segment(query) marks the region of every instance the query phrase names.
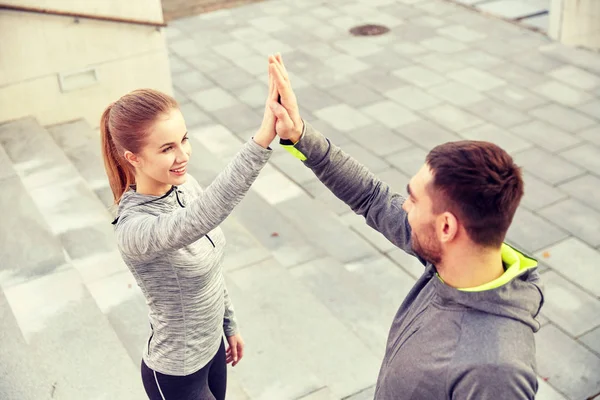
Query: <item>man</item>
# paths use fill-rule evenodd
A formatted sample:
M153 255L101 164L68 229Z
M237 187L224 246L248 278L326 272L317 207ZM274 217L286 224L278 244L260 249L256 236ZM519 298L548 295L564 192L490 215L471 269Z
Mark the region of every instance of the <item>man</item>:
M347 155L300 118L297 103L280 55L269 59L269 67L278 87L281 102L270 105L277 118L276 129L285 148L306 164L333 193L366 219L367 224L381 233L398 247L419 259L425 270L400 307L392 324L375 394L377 400L408 399L533 399L537 390L534 333L540 328L536 318L543 303L536 261L502 243L523 194L523 183L520 170L506 152L492 143L473 141L450 142L436 147L427 155L425 164L409 183L407 198L391 193L389 186L380 181L363 166Z

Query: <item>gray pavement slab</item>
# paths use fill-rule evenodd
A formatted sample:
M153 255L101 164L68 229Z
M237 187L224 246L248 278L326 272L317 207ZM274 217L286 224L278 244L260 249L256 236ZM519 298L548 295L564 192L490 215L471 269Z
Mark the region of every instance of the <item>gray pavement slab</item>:
M515 133L520 137L541 147L551 152L557 152L574 146L580 143L581 139L574 135L569 134L542 121L537 119L510 128L511 132Z
M527 69L510 61L507 61L497 66L488 71L498 77L521 88L529 89L533 85L538 85L545 81L547 77Z
M231 271L258 263L272 257L270 252L237 220L233 218L228 218L220 226L225 235L227 242L223 264L223 268L227 271Z
M586 129L582 131L578 134L578 136L588 141L597 145L598 146L600 146L600 124L587 129Z
M280 398L297 398L326 386L340 399L375 383L380 360L370 350L299 281L285 268L271 260L229 274L228 288L241 320L244 315L253 316L241 322L244 336L247 344L245 359L238 367L237 373L247 393L253 398L261 399ZM277 380L270 374L265 374L264 370L277 371ZM356 361L348 364L348 358Z
M353 107L357 107L357 108L378 102L384 100L384 98L381 94L374 91L367 85L356 83L347 83L332 87L328 89L328 92L339 100L344 102Z
M480 69L473 67L466 68L448 73L448 77L466 85L476 90L483 91L495 89L506 85L506 81Z
M381 252L384 253L394 250L395 246L381 234L366 224L364 217L356 214L353 212L349 211L342 215L341 218L343 222Z
M539 214L563 229L595 247L600 246L600 212L597 211L574 199L567 199L549 206L539 211Z
M417 279L423 274L425 270L425 266L415 257L398 248L397 248L386 254L390 260L391 260L403 270L409 274L412 278Z
M139 376L139 366L134 364L106 318L100 311L94 300L81 281L77 271L70 269L7 288L4 292L29 349L39 363L53 374L55 386L54 397L59 398L78 398L96 396L103 398L119 398L144 399L144 392ZM99 363L111 368L98 368ZM64 350L68 342L68 351Z
M600 368L600 358L553 325L549 324L543 327L536 335L538 373L552 386L571 399L586 399L600 392L600 377L597 373Z
M213 88L196 92L189 95L190 100L197 104L204 112L213 112L232 107L238 104L237 100L229 93L220 87L213 87Z
M395 266L389 259L380 256L355 263L343 264L336 260L329 258L318 259L291 269L291 274L302 283L352 332L356 335L367 348L379 359L383 358L389 329L394 316L403 299L414 283L413 279L403 271Z
M348 133L348 135L357 145L362 147L377 156L383 156L411 147L412 143L400 135L379 124L374 124ZM347 146L344 146L344 151L347 151ZM369 166L366 162L365 165Z
M568 195L565 191L561 190L526 172L523 172L524 188L524 195L521 202L523 206L531 210L535 211L562 200L566 199ZM575 182L579 179L576 179L570 182Z
M442 104L444 105L437 106L425 111L426 116L435 122L444 127L455 132L459 132L462 130L484 124L484 120L470 113L464 111L450 104Z
M414 147L398 152L385 158L386 160L401 172L410 177L414 176L425 163L426 156L427 152L418 147Z
M587 174L575 179L574 179L559 186L560 190L566 193L600 212L600 178L591 174Z
M433 96L420 88L412 86L404 86L385 93L385 96L405 107L412 110L420 110L429 108L439 104L443 101Z
M11 281L18 281L27 280L50 273L61 266L66 262L61 243L53 234L50 228L45 222L41 214L37 209L34 202L18 177L14 176L2 181L3 189L0 193L0 230L3 259L1 266L2 275L1 284L4 285ZM35 243L35 246L23 246L23 243Z
M585 104L578 106L578 110L600 121L600 101L597 96L596 99ZM596 90L599 92L600 94L600 90Z
M394 75L393 76L389 70L380 68L372 68L367 71L361 73L354 76L354 80L372 90L383 93L406 85L407 82Z
M180 111L181 111L185 121L188 129L200 126L208 125L214 123L211 117L205 112L196 104L188 99L188 102L180 106Z
M586 169L590 172L595 173L600 175L600 159L598 156L598 147L587 143L564 151L560 153L561 156L569 161Z
M538 107L549 102L548 100L533 94L529 91L513 85L502 87L486 92L486 95L502 102L507 105L522 111Z
M553 185L561 183L577 177L584 174L585 170L571 163L559 156L550 153L539 148L530 148L518 153L514 155L514 159L517 164L523 167L524 171L529 173Z
M13 167L10 159L2 147L0 147L0 180L5 180L3 179L16 176L16 172Z
M594 297L569 281L559 274L565 269L573 268L575 270L581 270L585 268L576 266L574 262L562 265L560 269L544 272L542 275L544 286L544 293L545 303L542 310L545 316L551 320L554 324L572 336L577 337L591 330L600 325L600 300ZM569 273L568 277L571 278L573 275Z
M479 115L484 119L502 128L510 128L528 121L532 118L524 113L506 105L492 100L484 100L470 105L466 108L471 114Z
M434 148L436 146L448 142L461 140L462 138L456 134L449 131L432 122L425 120L421 120L414 123L408 124L396 129L398 133L405 137L418 146L428 151Z
M442 73L453 71L464 68L466 66L462 60L462 58L459 60L448 58L447 54L432 53L420 55L414 57L414 60L432 70Z
M589 332L579 338L579 341L587 346L593 351L600 356L600 326L592 331Z
M510 228L507 234L507 239L511 242L530 252L533 252L549 246L567 238L568 234L566 229L563 229L563 225L556 225L534 213L523 208L517 210Z
M221 87L230 92L249 85L256 82L256 77L236 66L229 67L204 73L211 81L207 87L212 87L213 82L218 84Z
M445 81L445 77L425 67L417 65L415 65L392 71L393 75L412 85L416 85L417 87L426 88L439 84Z
M361 108L360 111L364 114L370 117L372 121L377 121L389 128L393 129L409 123L418 121L420 117L408 109L392 101L383 101Z
M264 113L264 109L257 110L252 108L245 104L238 103L232 106L213 111L212 115L214 116L215 120L225 126L233 132L245 132L251 129L257 129L257 120L261 120Z
M464 51L457 53L453 55L454 60L480 69L487 70L503 63L503 59L490 54L482 50L476 49L469 49Z
M194 69L185 71L173 76L173 84L175 88L187 95L197 92L203 89L208 89L213 87L214 83L204 74L197 70Z
M574 107L590 101L594 98L592 95L579 89L573 88L564 83L554 80L550 80L532 88L532 91L557 103L567 106Z
M573 237L571 237L563 241L548 247L536 254L538 258L548 265L555 271L561 275L566 277L572 282L577 284L596 297L600 298L600 277L597 273L597 265L600 258L600 252L592 248L588 245Z
M542 378L538 378L538 391L536 394L536 399L541 400L566 400L566 397L549 384Z
M372 123L372 119L367 116L358 110L345 104L339 104L332 106L323 108L314 112L314 115L318 118L329 124L336 129L342 132L347 132L364 127Z
M354 232L348 230L335 215L321 208L314 207L311 199L307 196L299 196L276 205L277 209L293 222L299 230L306 236L308 241L315 245L323 245L324 249L327 253L341 261L348 262L375 255L377 251Z
M286 210L282 213L275 209L259 196L251 190L235 210L230 218L235 218L252 233L255 238L265 247L270 250L277 261L284 266L293 266L326 255L326 251L323 246L311 244L305 236L299 232L295 226L284 215L292 211Z
M531 115L556 126L568 132L576 132L596 125L598 122L583 114L563 106L555 104L549 104L534 109L528 112Z
M56 377L50 368L36 360L36 355L27 344L23 337L17 322L7 301L4 292L0 290L0 315L2 322L2 328L0 332L0 338L3 344L0 348L0 354L2 362L0 362L0 398L8 400L34 400L46 398L51 398L56 387Z
M519 136L497 126L493 124L487 124L481 125L461 131L459 135L468 140L475 140L491 142L497 145L507 152L512 154L532 147L533 145Z
M435 96L456 106L463 106L467 108L470 104L477 103L486 99L486 97L478 91L461 83L452 81L443 82L445 83L428 88L428 92Z

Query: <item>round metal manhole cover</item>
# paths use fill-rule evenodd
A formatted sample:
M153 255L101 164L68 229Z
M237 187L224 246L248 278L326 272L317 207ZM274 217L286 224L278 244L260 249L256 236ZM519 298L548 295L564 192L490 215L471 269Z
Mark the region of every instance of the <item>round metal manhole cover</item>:
M369 24L367 25L363 25L355 27L350 29L350 33L355 36L374 36L381 35L387 33L390 29L384 26L380 25Z

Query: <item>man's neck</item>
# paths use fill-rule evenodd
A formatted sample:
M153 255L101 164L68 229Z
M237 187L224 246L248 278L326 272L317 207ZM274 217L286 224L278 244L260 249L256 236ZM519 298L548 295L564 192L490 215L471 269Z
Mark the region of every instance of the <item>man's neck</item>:
M444 255L444 260L436 266L438 273L445 283L450 286L456 288L470 288L479 286L485 284L494 280L501 276L504 272L501 253L501 249L475 249L466 247L461 249L455 249L452 253Z

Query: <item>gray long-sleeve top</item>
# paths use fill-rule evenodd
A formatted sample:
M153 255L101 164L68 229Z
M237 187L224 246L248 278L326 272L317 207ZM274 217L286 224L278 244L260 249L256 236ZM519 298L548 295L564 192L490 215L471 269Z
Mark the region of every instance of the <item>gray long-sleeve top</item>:
M166 374L180 376L189 375L204 367L216 354L221 343L223 332L228 336L236 334L237 328L232 305L227 292L222 273L222 261L226 241L219 225L242 199L270 157L271 151L250 140L211 185L203 190L191 175L185 184L173 188L163 196L140 195L133 187L125 193L119 205L117 218L114 223L118 246L123 259L133 274L147 300L151 330L142 358L151 369Z

